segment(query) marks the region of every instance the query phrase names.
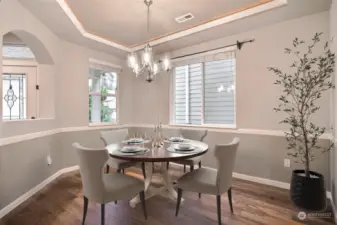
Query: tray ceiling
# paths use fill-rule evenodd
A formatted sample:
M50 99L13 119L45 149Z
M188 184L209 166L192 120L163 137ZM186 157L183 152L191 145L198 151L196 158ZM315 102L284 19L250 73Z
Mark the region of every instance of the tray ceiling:
M287 0L186 0L154 0L150 13L150 33L147 33L146 25L147 9L142 0L116 0L112 1L94 0L56 0L68 16L83 35L94 40L108 44L126 51L137 50L149 41L153 45L160 44L164 42L172 40L239 19L277 7L287 4ZM176 23L175 18L187 13L192 13L196 18L184 23Z
M272 0L177 0L155 0L150 8L150 34L147 34L146 24L147 16L147 9L142 0L114 0L110 1L86 0L66 0L66 2L78 20L87 32L94 34L131 48L143 44L148 41L158 39L180 31L185 30L221 17L228 15L271 1ZM188 13L192 13L196 18L184 23L176 23L175 18Z
M156 52L165 52L219 38L243 32L263 26L328 10L332 0L221 0L155 0L151 8L151 36L146 36L146 8L142 0L19 0L21 4L29 10L51 30L62 39L100 51L124 58L127 52L139 50L143 47L142 42L151 40L150 44L155 47ZM179 24L174 21L175 17L180 16L187 13L192 13L197 17L187 23Z

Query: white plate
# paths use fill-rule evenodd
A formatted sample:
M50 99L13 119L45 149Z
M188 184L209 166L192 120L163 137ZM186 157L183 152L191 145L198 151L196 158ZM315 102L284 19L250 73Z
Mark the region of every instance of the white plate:
M194 146L187 144L177 144L173 146L174 149L178 151L192 151L196 148Z
M133 144L141 144L145 142L145 140L141 138L133 138L126 140L122 141L122 143Z
M186 151L178 150L173 147L175 146L170 146L172 147L169 147L168 146L167 151L174 153L181 154L194 154L198 152L200 150L197 148L192 149L194 150Z
M137 152L144 151L144 149L136 146L125 146L119 150L124 153L133 153Z
M170 142L175 143L179 143L184 142L184 139L181 137L171 137L167 140Z

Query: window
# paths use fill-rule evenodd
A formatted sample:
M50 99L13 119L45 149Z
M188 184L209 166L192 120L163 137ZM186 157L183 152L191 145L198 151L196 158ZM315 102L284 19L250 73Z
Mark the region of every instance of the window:
M186 63L183 65L175 67L174 75L174 108L173 106L174 114L172 119L174 124L189 125L208 125L231 126L235 125L235 52L227 52L218 60L200 60L197 62Z
M3 66L2 87L2 114L3 120L12 120L33 119L37 118L37 105L36 72L36 67L14 66Z
M34 59L35 57L29 47L22 45L4 45L3 48L3 56L4 58L27 59Z
M89 69L89 123L117 123L117 73L112 70L108 68L99 68L92 66Z

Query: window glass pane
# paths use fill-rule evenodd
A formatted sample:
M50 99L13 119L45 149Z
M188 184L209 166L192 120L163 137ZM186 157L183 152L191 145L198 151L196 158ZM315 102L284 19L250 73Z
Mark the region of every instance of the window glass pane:
M202 121L202 63L197 63L199 64L195 64L189 65L189 77L188 81L189 99L189 124L191 124L200 125Z
M175 123L180 124L187 124L188 122L188 111L187 84L188 70L188 66L182 66L180 67L176 67L175 70Z
M89 68L89 92L100 92L101 90L101 75L103 72L103 71L96 69Z
M26 101L26 87L27 83L25 74L3 74L3 87L2 85L3 92L3 120L9 120L26 119L27 115L26 114L26 110L27 105Z
M13 45L4 45L2 49L3 49L3 57L8 58L17 58L30 59L34 59L35 57L31 50L27 46Z
M100 69L94 68L89 68L89 83L88 81L89 88L89 120L91 123L108 122L116 122L117 120L116 95L117 85L117 74L114 72L110 72L104 71Z
M235 99L235 85L234 81L235 71L235 59L229 59L225 60L222 60L210 62L205 62L204 75L204 124L228 124L232 125L235 121L235 107L234 103Z
M102 112L101 117L102 115L101 121L104 122L112 122L116 121L116 97L112 96L103 96L102 99Z
M222 60L212 61L181 66L175 68L175 73L174 86L175 84L174 121L177 124L191 124L195 125L208 124L233 125L235 122L235 52L228 52Z
M116 94L117 77L116 73L103 73L101 77L101 90L102 94Z

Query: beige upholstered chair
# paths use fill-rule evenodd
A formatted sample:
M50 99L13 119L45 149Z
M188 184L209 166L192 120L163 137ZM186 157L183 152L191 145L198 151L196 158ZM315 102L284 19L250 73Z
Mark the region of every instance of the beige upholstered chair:
M128 137L128 129L118 129L120 130L101 131L101 138L104 142L106 147L108 144L118 143L124 140ZM110 165L111 167L115 167L117 168L117 172L124 172L125 169L131 167L135 166L140 163L134 162L132 162L121 160L110 158L108 162L107 161L106 172L108 173L110 169ZM145 178L145 166L143 162L142 165L142 170L144 178Z
M208 130L190 130L182 129L181 128L180 133L182 137L187 139L199 141L203 142L203 141L207 135ZM186 165L189 165L190 167L190 171L194 170L194 165L199 165L199 168L201 168L201 157L195 157L195 158L183 160L175 162L176 163L184 165L184 172L186 172Z
M201 168L188 173L184 175L178 180L177 184L178 192L178 196L176 212L176 216L178 215L182 194L183 191L196 192L214 195L218 196L217 197L217 201L218 223L221 225L221 195L226 192L228 193L229 202L231 211L233 214L232 199L231 185L232 179L232 175L234 168L236 154L239 143L239 138L234 138L230 144L224 145L216 145L215 150L215 156L217 160L217 170L212 169L208 168Z
M91 149L82 147L80 144L74 142L73 147L76 149L79 160L80 171L83 187L84 203L84 207L82 225L86 223L85 222L88 205L89 200L93 202L101 204L101 225L104 225L105 208L105 204L117 200L128 200L139 194L141 200L145 218L147 218L146 207L145 209L144 182L130 176L118 173L108 174L103 174L104 167L109 158L108 150L104 149Z
M207 135L208 130L194 130L180 129L179 132L180 136L187 139L199 141L203 141ZM176 161L175 163L184 165L184 172L186 172L186 166L187 164L190 168L190 172L194 170L194 165L198 165L200 169L202 165L201 160L202 156L179 161ZM167 168L169 168L169 161L167 164ZM201 197L201 193L199 193L199 198Z

